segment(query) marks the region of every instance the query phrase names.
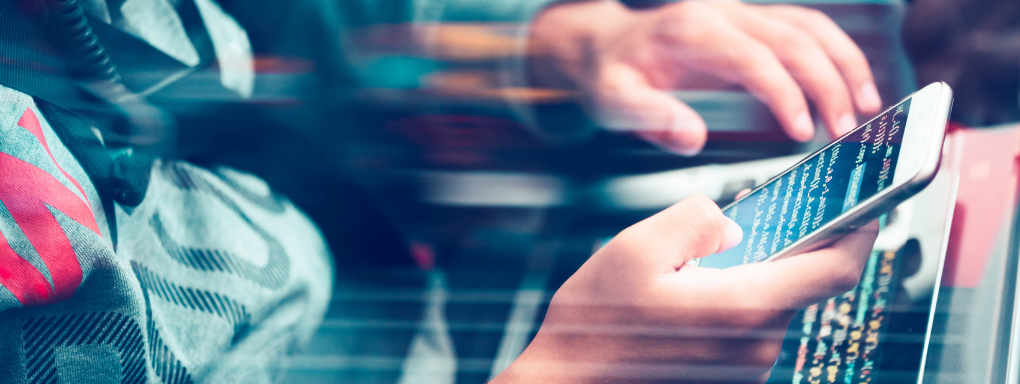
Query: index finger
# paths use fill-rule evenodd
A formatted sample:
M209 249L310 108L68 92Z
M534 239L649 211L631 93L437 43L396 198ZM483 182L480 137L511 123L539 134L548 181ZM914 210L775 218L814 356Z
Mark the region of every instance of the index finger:
M725 18L706 20L703 31L695 33L679 28L667 30L665 34L675 48L666 56L695 70L710 73L732 83L739 84L768 106L790 137L798 141L809 141L814 133L814 127L803 91L770 47L749 35ZM694 6L699 2L681 2L689 6Z
M814 36L841 73L848 87L854 96L855 103L860 112L871 114L878 112L882 106L881 98L878 93L870 66L864 53L850 37L831 19L820 11L801 7L782 5L764 7L767 12L778 18L795 25Z
M730 44L734 47L739 47L740 54L726 57L729 61L718 68L730 69L731 73L723 73L721 76L742 85L757 98L767 104L790 137L798 141L809 141L814 133L814 125L809 114L804 93L773 51L764 44L738 30L732 30L729 36L729 42L723 42L722 45Z

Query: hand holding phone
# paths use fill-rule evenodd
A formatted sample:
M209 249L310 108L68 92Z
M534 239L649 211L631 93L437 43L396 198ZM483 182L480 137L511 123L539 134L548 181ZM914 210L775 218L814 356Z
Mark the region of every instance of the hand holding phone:
M774 262L750 264L721 269L684 266L689 260L711 254L726 246L730 222L710 198L696 194L626 229L597 251L559 288L552 299L538 333L521 356L492 383L661 382L692 382L737 383L764 382L775 363L785 339L785 329L798 309L847 291L857 285L877 235L877 225L868 225L821 249Z
M921 189L930 181L937 168L951 97L945 84L934 84L919 92L730 205L723 211L704 195L690 197L622 231L587 260L554 294L541 328L523 354L492 382L662 381L765 382L783 345L788 324L798 309L856 287L879 230L873 222L815 250L803 252L829 237L871 220ZM766 233L764 219L774 195L777 202L770 219L777 221L785 195L779 194L791 179L808 178L802 194L798 183L792 183L801 200L797 223L790 223L797 194L791 194L784 225L770 224L770 229L795 229L789 243L779 242L774 253L769 242L745 264L741 261L749 243L757 250L762 237L749 241L751 232ZM745 233L736 248L710 255L730 244L728 228L734 217ZM700 257L704 266L733 266L723 269L685 266ZM752 262L795 253L800 255L767 263ZM797 225L804 217L810 219L802 236ZM819 201L824 187L828 188L825 207ZM815 185L814 169L824 169ZM806 215L808 203L817 214Z
M946 83L934 83L909 96L902 101L766 182L723 209L724 214L741 226L744 234L742 241L730 250L692 261L699 266L722 268L779 258L808 251L873 220L922 190L933 178L938 168L947 121L952 101L952 92Z

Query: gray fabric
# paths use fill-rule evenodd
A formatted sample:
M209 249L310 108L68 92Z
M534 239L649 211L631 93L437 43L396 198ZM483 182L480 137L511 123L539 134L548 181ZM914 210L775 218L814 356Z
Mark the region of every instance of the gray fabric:
M199 64L199 54L187 35L183 23L171 4L166 0L126 0L119 6L119 14L123 16L118 19L114 19L112 24L125 31L147 42L158 49L188 66L194 66Z
M0 202L0 232L14 251L24 259L33 265L46 279L52 287L53 279L48 268L40 256L30 242L28 241L23 232L2 202Z
M71 299L42 301L12 297L10 289L20 276L0 281L0 374L4 383L35 383L57 378L62 382L135 382L142 379L169 383L198 382L272 382L278 378L280 357L300 348L318 327L328 304L332 281L328 252L316 228L286 200L271 193L264 183L250 175L228 170L209 171L182 163L156 162L144 202L130 211L116 207L120 241L115 253L106 234L97 233L79 219L50 205L48 209L69 241L83 275ZM15 124L27 110L39 114L31 98L7 88L0 88L0 132L19 143L4 147L9 155L51 165L50 177L63 177L57 163L82 185L95 220L104 222L97 192L87 177L73 177L81 172L76 162L51 161L36 137L8 133L27 130ZM67 151L40 114L39 120L53 156ZM28 196L47 196L26 178L19 191ZM27 242L22 231L3 231L5 242ZM0 176L17 182L24 174L0 165ZM53 257L55 250L35 248L38 255ZM48 269L67 267L47 264Z
M399 384L447 384L456 382L457 364L457 359L445 317L446 304L448 297L448 290L445 274L441 271L432 271L429 275L429 284L421 321L408 349L408 353L403 363Z
M111 384L120 383L120 379L123 375L123 370L119 363L118 349L108 344L92 344L90 345L74 345L62 346L54 348L54 358L56 362L57 376L66 381L76 380L75 383L88 384Z
M221 68L220 73L220 79L223 86L236 92L241 96L246 98L252 95L254 83L254 69L252 47L244 30L212 0L195 0L197 6L208 29L210 38L213 44L216 57Z
M329 303L332 281L328 252L316 227L284 199L272 194L258 178L226 169L211 171L182 163L156 162L143 203L134 208L115 207L119 241L115 251L99 195L85 171L58 138L29 95L0 86L0 151L32 165L63 186L62 196L74 196L72 205L85 205L91 216L87 221L49 205L47 209L67 239L82 280L68 293L53 281L64 266L49 263L54 251L31 243L24 229L5 211L0 231L15 257L27 260L46 281L53 296L41 299L25 296L25 287L15 287L23 275L0 280L0 377L4 383L66 382L267 383L279 379L283 358L307 343L321 321ZM139 38L186 65L197 65L198 56L169 0L81 0L87 14ZM403 22L474 21L515 23L513 34L524 42L529 21L550 0L412 2L404 9L417 9ZM211 0L196 0L221 68L221 84L244 97L253 92L252 54L246 33ZM442 317L445 287L439 277L422 327L443 361L453 364L453 347ZM324 16L334 22L321 40L328 43L352 25L386 22L366 12L367 19L350 14ZM30 111L38 118L48 151L38 139L17 123ZM48 196L54 191L43 191L27 177L21 185L23 196ZM442 382L453 381L457 366L442 368ZM16 179L25 175L0 167L0 177ZM380 7L381 2L366 0L357 2L365 8ZM345 57L342 43L328 48ZM341 3L328 9L349 9ZM509 70L521 70L521 65L508 65Z
M201 57L194 44L189 37L182 20L176 10L178 1L162 0L119 0L108 3L104 0L85 0L80 2L86 13L119 29L147 43L158 50L189 67L195 67L201 64ZM194 2L207 29L216 58L220 66L220 80L222 85L242 97L247 98L252 95L254 83L254 64L251 45L245 32L232 17L226 14L214 0L188 0ZM117 9L111 17L110 6Z
M19 305L18 299L10 292L7 288L0 285L0 307L9 308L15 307Z

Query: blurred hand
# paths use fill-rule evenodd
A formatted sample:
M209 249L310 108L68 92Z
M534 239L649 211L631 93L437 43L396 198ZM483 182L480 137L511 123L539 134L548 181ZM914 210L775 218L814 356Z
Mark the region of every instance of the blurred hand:
M787 327L795 311L822 300L841 294L856 286L877 235L877 222L862 228L823 249L770 262L763 262L722 269L701 268L684 263L735 246L741 239L740 228L722 214L721 210L705 196L693 196L625 230L590 258L554 295L542 326L521 357L496 378L493 383L531 383L607 381L612 382L670 381L681 382L763 382L778 356Z
M813 136L814 126L808 107L807 98L816 105L825 125L833 136L838 136L856 127L856 111L867 114L876 113L882 106L868 62L860 49L833 21L819 11L788 5L753 5L732 1L705 1L689 0L659 7L652 10L632 11L612 0L563 4L546 9L534 22L529 43L532 79L539 85L576 89L581 91L592 116L605 129L634 131L643 137L678 153L692 155L700 151L706 140L706 124L693 110L670 95L669 90L703 88L720 84L740 85L768 105L791 138L804 142Z

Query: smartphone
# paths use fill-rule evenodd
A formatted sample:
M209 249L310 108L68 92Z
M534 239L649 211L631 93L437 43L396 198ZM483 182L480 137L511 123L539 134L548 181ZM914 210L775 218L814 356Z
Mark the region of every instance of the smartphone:
M789 169L767 181L723 209L724 214L739 224L743 231L743 240L733 249L691 261L698 266L721 268L780 258L813 250L875 219L922 190L934 177L939 167L946 128L952 102L952 91L947 84L940 82L924 87L869 121L807 157Z

